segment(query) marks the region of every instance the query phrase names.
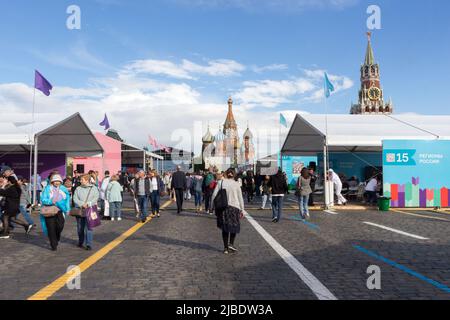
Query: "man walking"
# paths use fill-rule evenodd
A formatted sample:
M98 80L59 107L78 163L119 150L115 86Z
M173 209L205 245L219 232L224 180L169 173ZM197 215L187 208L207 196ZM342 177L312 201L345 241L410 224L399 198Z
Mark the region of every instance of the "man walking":
M186 178L186 174L182 171L180 166L177 166L176 171L172 176L172 180L171 185L172 190L175 190L177 206L177 211L179 215L182 212L183 208L183 200L184 192L186 188L187 184Z
M134 183L131 186L135 197L136 197L139 209L141 222L144 223L146 222L148 215L148 201L150 194L150 180L146 176L145 172L142 169L138 174L138 178L134 179Z
M281 168L280 168L277 174L273 176L270 181L270 186L272 190L272 202L273 218L272 222L277 223L281 220L284 198L288 191L287 181L285 177Z

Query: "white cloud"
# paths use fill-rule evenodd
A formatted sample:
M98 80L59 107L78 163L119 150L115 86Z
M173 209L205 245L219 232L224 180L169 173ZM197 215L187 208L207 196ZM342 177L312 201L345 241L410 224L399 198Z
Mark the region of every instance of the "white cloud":
M286 70L288 69L288 65L284 64L273 64L269 65L260 67L256 66L253 66L252 69L255 73L263 73L269 71L281 71Z
M192 80L195 79L194 75L206 75L214 77L226 77L239 75L243 71L244 71L246 67L235 61L223 59L208 61L206 65L201 65L185 59L179 64L174 63L166 60L157 60L150 59L146 60L137 60L133 62L125 67L125 72L130 72L140 74L145 74L162 75L178 79Z
M316 69L318 70L303 70L304 76L295 79L276 81L268 80L244 82L244 88L235 94L236 98L245 105L250 108L255 107L263 107L272 108L280 106L282 104L289 104L303 102L308 102L317 103L324 97L323 88L324 70ZM352 88L354 84L352 80L345 76L329 74L329 78L333 83L335 87L335 93Z
M201 146L200 140L209 122L213 131L217 131L220 124L224 123L227 111L226 97L221 101L202 94L195 88L181 80L190 80L192 74L215 75L224 75L241 70L239 66L227 60L218 60L218 65L211 62L203 66L187 63L184 59L181 64L166 63L161 70L178 76L175 81L156 79L128 65L109 77L102 77L90 79L86 86L78 88L55 86L50 97L46 97L38 91L36 95L37 119L58 120L79 111L92 129L101 131L99 124L106 112L114 129L118 130L121 136L129 142L138 146L148 145L148 136L152 135L165 144L190 150L192 145ZM241 130L241 136L249 120L252 131L259 137L260 157L276 152L279 145L278 126L279 116L278 112L272 112L271 108L293 103L313 97L322 86L322 80L319 76L322 70L311 70L300 77L278 81L272 80L246 81L242 83L242 89L235 94L235 116ZM33 100L33 88L23 83L0 84L0 107L8 112L26 115L30 113ZM330 79L336 82L337 90L344 90L353 84L348 78L330 74ZM292 121L296 113L300 112L295 107L282 112ZM57 112L57 116L53 119L48 114ZM201 129L193 134L199 122ZM178 70L181 65L183 73ZM29 119L28 115L23 119Z

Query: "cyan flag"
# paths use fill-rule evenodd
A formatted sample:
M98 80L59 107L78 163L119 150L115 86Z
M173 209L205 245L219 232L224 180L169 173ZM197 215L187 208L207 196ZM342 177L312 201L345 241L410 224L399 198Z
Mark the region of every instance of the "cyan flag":
M324 89L325 93L325 97L328 98L331 96L331 92L334 92L335 90L334 86L333 85L329 79L327 73L325 73L324 76L325 76Z
M280 114L280 124L287 128L288 126L287 121L283 114Z

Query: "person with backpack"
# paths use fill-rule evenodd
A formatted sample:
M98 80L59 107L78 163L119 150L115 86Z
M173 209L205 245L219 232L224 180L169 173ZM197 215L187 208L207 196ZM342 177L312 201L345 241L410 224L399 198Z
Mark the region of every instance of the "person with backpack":
M203 180L204 180L203 176L199 173L197 173L193 178L193 185L194 193L195 205L196 213L202 213L202 205L203 185Z
M239 222L243 217L245 208L244 207L244 203L242 191L239 183L235 181L235 170L231 168L226 171L226 178L219 181L214 191L212 198L216 212L217 220L217 227L222 230L222 236L224 247L224 254L234 253L238 251L235 245L235 240L238 233L239 235L241 227Z
M207 214L212 214L212 196L217 184L212 169L210 169L208 173L204 179L204 184L205 204L205 210Z

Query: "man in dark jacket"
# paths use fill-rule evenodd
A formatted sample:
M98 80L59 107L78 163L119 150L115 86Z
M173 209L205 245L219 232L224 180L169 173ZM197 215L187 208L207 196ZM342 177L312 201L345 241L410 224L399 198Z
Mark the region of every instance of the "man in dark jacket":
M271 178L270 182L270 186L272 190L272 202L273 218L272 222L277 223L281 220L284 198L288 191L287 181L283 173L282 169L279 169L278 173Z
M186 190L187 182L186 178L186 174L182 171L180 166L177 166L177 170L172 176L172 190L175 190L177 206L177 211L179 215L182 212L183 208L183 201L184 191Z

